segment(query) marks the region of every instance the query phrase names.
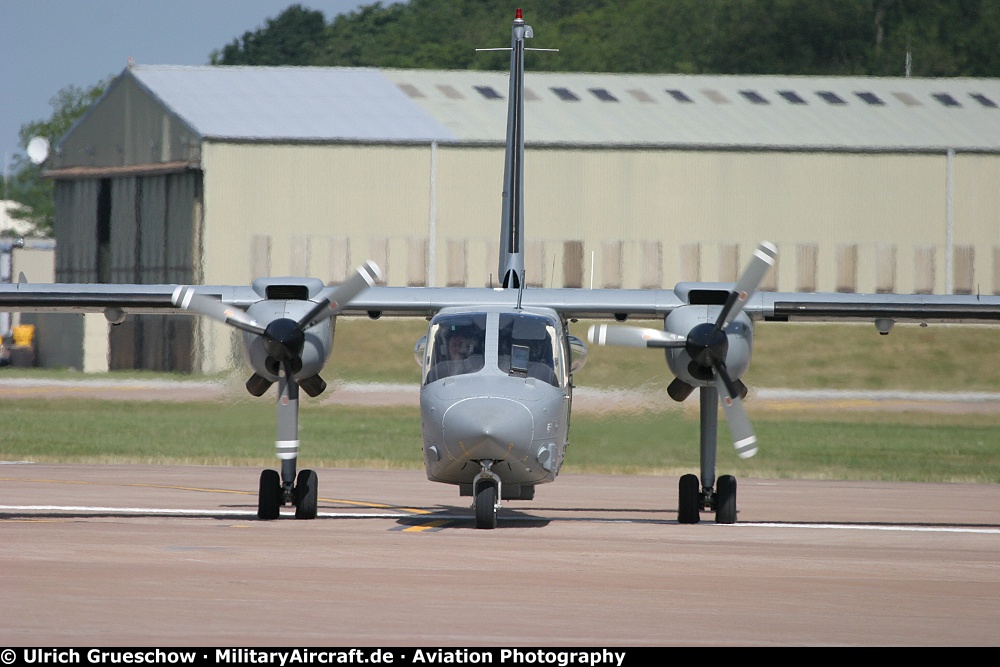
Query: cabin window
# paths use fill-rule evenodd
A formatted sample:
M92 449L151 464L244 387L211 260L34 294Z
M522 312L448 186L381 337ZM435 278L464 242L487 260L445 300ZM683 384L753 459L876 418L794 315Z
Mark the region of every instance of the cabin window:
M558 345L554 323L542 316L526 314L500 314L498 336L498 365L500 370L512 376L534 378L555 386L560 386L559 378L562 374L562 361Z
M435 319L431 324L429 338L428 362L425 368L425 384L453 376L479 372L484 366L484 358L486 326L486 313L474 313L473 314L445 315Z

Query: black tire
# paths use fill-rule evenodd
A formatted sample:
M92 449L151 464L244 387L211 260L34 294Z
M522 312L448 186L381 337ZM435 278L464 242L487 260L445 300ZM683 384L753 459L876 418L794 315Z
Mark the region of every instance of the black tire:
M686 474L681 477L679 481L679 489L678 522L682 524L694 524L700 522L700 483L698 477L693 474Z
M316 473L311 470L303 470L298 473L294 492L296 503L296 508L295 515L296 519L304 519L308 520L315 519L317 515L318 495L318 479Z
M716 501L716 522L723 524L731 524L736 522L736 501L737 485L736 478L731 475L724 475L717 480Z
M495 484L491 482L480 482L476 489L475 500L476 529L495 529L497 525L496 507L497 495L497 488Z
M278 472L272 469L267 469L262 471L260 478L258 505L258 518L262 520L274 520L278 518L283 499L280 476Z

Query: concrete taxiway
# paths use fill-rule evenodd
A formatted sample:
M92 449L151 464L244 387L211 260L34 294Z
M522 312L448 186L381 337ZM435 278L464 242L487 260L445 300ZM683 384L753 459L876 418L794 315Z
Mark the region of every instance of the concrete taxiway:
M421 471L320 470L320 517L314 521L256 521L256 469L218 467L48 465L0 464L0 581L0 645L453 646L836 645L999 645L1000 637L1000 485L739 480L740 523L717 526L706 512L700 525L676 524L676 477L568 475L538 490L535 502L505 502L496 531L475 531L468 501L449 487L428 483Z

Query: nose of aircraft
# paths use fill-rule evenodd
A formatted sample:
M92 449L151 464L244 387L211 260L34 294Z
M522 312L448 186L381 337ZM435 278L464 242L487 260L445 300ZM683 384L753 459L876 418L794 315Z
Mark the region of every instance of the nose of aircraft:
M509 457L513 449L526 447L531 443L533 435L533 417L529 409L519 402L509 399L481 397L465 399L455 403L445 412L442 425L445 444L454 458L485 459L501 460Z

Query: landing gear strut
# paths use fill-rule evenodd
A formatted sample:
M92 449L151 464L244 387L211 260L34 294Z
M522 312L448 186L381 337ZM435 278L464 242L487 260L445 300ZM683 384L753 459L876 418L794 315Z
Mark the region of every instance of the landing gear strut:
M315 519L317 515L318 493L317 474L311 470L301 470L296 477L296 465L298 449L298 386L287 371L279 376L276 449L278 457L282 463L281 473L268 469L261 472L258 502L258 518L262 520L274 520L279 518L281 505L291 504L296 507L295 515L296 519Z
M679 481L678 522L685 524L699 523L701 510L715 511L717 523L730 524L736 522L737 513L736 504L736 478L731 475L724 475L715 483L718 422L718 391L714 385L700 388L700 440L701 482L695 474L683 475Z

